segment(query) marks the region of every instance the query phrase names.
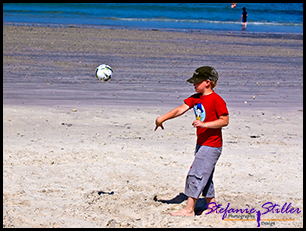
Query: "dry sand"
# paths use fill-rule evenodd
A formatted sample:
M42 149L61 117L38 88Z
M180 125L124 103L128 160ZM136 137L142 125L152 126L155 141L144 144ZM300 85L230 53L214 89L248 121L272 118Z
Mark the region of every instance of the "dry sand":
M201 215L193 217L171 217L170 212L183 208L187 202L183 194L186 174L192 162L196 138L195 131L191 124L194 118L192 110L179 118L165 122L165 130L154 131L154 118L183 103L183 99L193 94L193 87L185 82L197 67L204 65L212 65L219 71L220 79L216 90L227 102L230 113L230 125L223 129L224 145L222 154L217 164L214 178L217 202L224 207L229 203L232 208L252 208L264 210L260 207L267 202L282 205L292 203L292 207L302 209L301 214L273 213L263 215L261 219L295 219L291 220L263 221L260 227L303 227L303 95L303 36L217 33L149 31L114 29L4 26L3 33L3 227L257 227L257 221L222 221L222 215ZM109 83L99 83L94 77L94 68L102 63L107 63L114 68L114 76ZM205 204L201 197L197 206L197 211L203 211Z

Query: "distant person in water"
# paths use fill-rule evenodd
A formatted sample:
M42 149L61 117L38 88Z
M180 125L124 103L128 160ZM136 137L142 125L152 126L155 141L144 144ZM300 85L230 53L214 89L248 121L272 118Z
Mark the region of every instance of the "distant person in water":
M231 8L235 9L234 8L236 7L237 3L231 3Z
M246 11L246 9L247 8L243 7L243 11L241 16L242 22L242 29L246 29L247 25L247 19L248 15Z

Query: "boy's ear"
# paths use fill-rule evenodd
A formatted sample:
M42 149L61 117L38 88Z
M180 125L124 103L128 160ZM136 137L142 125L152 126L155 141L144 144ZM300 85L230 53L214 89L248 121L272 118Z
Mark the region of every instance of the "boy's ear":
M206 80L206 86L207 88L210 84L210 80Z

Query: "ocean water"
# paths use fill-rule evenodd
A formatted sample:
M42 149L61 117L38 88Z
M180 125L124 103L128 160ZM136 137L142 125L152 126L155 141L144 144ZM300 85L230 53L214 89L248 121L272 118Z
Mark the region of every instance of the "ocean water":
M62 25L70 25L104 27L127 28L149 29L170 30L210 30L233 31L242 31L241 17L242 9L245 6L248 13L248 22L247 31L251 32L278 33L303 33L303 3L238 3L235 9L232 9L230 3L3 3L3 24L35 24Z

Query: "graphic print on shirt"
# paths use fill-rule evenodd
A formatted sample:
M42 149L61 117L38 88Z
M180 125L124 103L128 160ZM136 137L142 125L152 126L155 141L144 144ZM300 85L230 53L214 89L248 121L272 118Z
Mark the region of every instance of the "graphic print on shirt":
M202 123L205 119L205 115L206 116L204 107L203 106L200 102L198 105L197 103L194 107L194 111L196 119L196 120L200 120Z

